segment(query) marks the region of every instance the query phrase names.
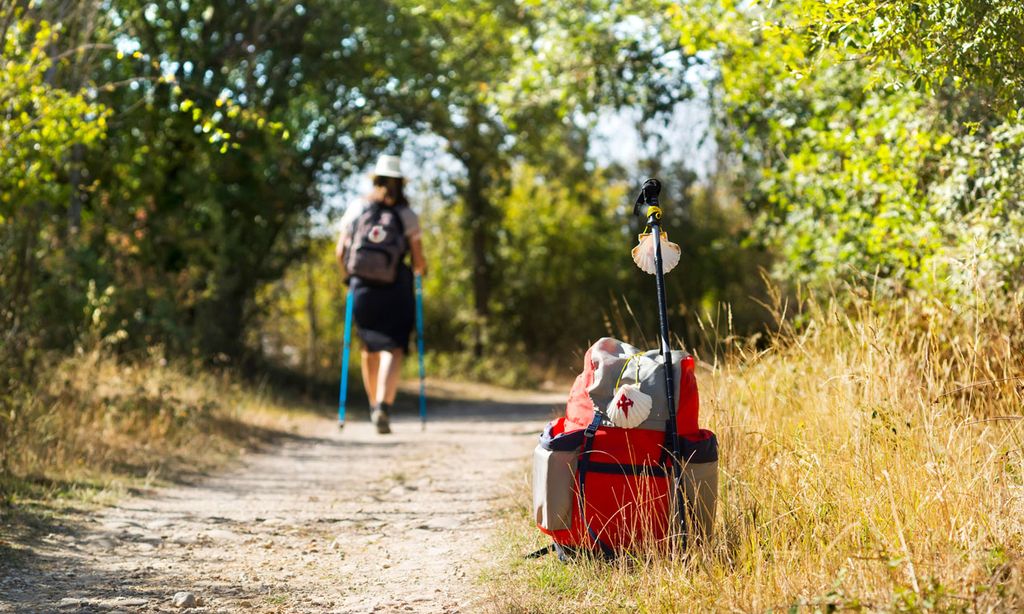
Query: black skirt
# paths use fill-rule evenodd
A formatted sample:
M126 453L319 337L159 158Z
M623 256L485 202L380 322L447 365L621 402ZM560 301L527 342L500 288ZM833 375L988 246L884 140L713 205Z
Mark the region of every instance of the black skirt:
M407 353L410 335L415 322L415 301L413 287L413 274L410 268L403 263L398 269L396 281L388 285L376 285L365 282L356 276L350 279L353 303L353 315L356 326L356 331L366 350L373 352L400 349Z

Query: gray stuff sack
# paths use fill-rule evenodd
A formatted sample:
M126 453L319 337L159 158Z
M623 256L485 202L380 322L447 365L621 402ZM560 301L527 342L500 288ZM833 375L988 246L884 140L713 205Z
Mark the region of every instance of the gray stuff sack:
M653 402L650 414L637 428L664 431L668 415L664 375L664 360L658 350L641 351L634 346L610 337L599 339L592 347L590 357L595 364L593 384L587 390L595 407L605 409L612 400L619 384L637 384L642 392L650 396ZM681 375L681 363L688 353L677 350L672 352L673 376L677 396Z

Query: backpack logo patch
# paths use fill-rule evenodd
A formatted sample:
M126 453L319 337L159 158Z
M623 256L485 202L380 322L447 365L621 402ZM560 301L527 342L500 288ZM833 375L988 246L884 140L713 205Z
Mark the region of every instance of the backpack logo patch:
M387 233L382 225L374 225L370 230L367 236L367 238L370 242L379 244L385 240L387 236Z

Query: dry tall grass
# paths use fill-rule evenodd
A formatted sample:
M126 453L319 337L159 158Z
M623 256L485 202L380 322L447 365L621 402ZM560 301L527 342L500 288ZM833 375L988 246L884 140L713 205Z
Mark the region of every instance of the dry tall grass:
M523 561L521 555L544 542L531 525L525 476L506 524L501 573L490 571L496 611L603 611L682 612L715 611L1024 611L1024 372L1017 329L1006 322L1021 322L1019 304L994 314L983 303L960 313L942 305L909 302L884 314L867 309L812 308L800 316L800 331L784 325L766 351L736 347L729 358L702 375L702 423L717 432L721 445L719 516L715 536L706 549L674 558L643 553L611 563L589 562L564 565L553 559Z
M28 499L43 500L70 494L74 498L88 498L107 490L120 490L123 486L144 484L183 473L202 471L220 464L287 426L291 414L269 395L242 384L237 377L227 372L220 374L150 358L134 364L121 363L98 350L66 358L46 369L37 386L9 392L2 400L6 409L0 434L0 521L4 511L4 504Z

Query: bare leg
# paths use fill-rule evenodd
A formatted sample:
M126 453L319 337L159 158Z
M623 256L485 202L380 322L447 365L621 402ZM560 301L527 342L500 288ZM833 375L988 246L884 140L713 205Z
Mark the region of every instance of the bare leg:
M366 393L371 407L375 406L381 397L377 394L378 386L378 380L381 352L370 352L363 348L361 355L361 370L364 387Z
M404 354L404 351L400 349L395 349L381 352L380 367L381 376L377 381L377 398L389 405L393 404L396 396Z

